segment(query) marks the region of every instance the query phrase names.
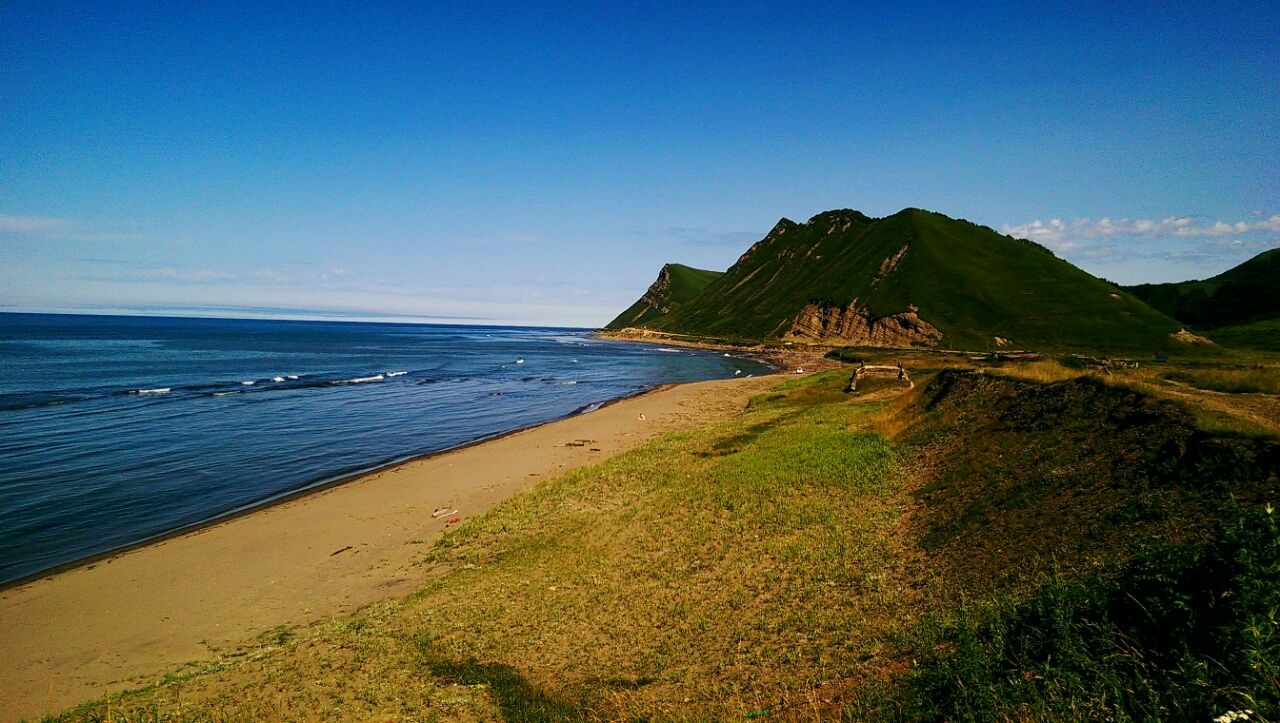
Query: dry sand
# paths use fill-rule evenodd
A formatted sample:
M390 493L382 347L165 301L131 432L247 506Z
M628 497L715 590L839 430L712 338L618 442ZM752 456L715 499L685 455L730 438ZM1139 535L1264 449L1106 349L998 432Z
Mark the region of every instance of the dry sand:
M544 478L602 460L664 432L722 418L743 408L747 397L778 382L777 376L683 384L625 400L588 414L561 420L470 447L409 462L312 494L0 592L0 720L37 717L112 691L133 687L183 663L217 656L276 626L300 624L347 613L369 603L403 596L421 586L429 572L415 562L455 516L464 520ZM459 512L433 519L433 511L443 506Z

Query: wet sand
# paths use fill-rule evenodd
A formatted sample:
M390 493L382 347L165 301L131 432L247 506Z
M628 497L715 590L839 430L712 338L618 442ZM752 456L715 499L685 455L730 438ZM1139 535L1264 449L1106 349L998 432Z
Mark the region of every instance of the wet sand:
M189 661L215 658L275 626L302 624L345 614L367 604L405 596L426 581L431 571L415 562L456 517L460 523L541 480L604 459L668 431L714 421L742 409L748 397L781 381L776 376L683 384L627 399L588 414L556 421L476 445L412 461L187 533L0 591L0 720L15 720L50 713L111 691L134 687ZM458 511L433 517L439 508Z

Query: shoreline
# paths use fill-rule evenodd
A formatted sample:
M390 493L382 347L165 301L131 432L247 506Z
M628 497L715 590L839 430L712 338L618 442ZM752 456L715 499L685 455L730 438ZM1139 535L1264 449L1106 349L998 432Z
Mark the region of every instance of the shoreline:
M203 529L344 484L402 465L463 449L583 414L594 412L625 400L661 391L676 385L696 382L670 382L643 388L627 394L584 405L566 414L480 437L439 449L421 453L413 453L357 469L318 478L299 487L271 495L215 514L209 517L139 539L0 582L0 593L46 578L61 574L176 537L197 532ZM638 343L662 346L664 342L613 336L592 330L588 335L599 340ZM754 353L740 354L770 368L769 374L778 374L785 371L780 363L766 355ZM673 345L710 351L729 350L733 347L674 341Z
M630 328L618 331L596 331L591 334L593 338L618 342L647 344L657 346L665 345L712 351L732 352L769 366L774 374L784 374L803 365L805 371L822 371L843 366L843 362L825 357L825 353L841 347L821 344L797 344L769 347L759 342L747 346L688 339L681 336L645 330L637 330Z
M772 375L667 385L610 401L592 413L570 415L303 490L201 525L79 563L73 567L0 589L0 684L3 718L36 717L112 691L133 687L187 662L219 657L272 628L307 624L349 613L368 604L404 597L431 579L431 571L419 562L423 552L449 529L542 481L626 451L663 433L713 421L739 410L748 396L778 383ZM432 514L442 508L452 510L445 516Z
M568 419L599 411L617 403L655 393L677 386L680 383L667 383L639 390L633 393L586 405L564 415L484 436L437 450L397 458L357 470L322 478L295 489L279 493L219 513L211 517L162 532L128 543L0 583L0 594L40 580L52 577L133 551L186 535L319 493L397 467L463 450ZM584 410L595 404L600 405L589 412Z

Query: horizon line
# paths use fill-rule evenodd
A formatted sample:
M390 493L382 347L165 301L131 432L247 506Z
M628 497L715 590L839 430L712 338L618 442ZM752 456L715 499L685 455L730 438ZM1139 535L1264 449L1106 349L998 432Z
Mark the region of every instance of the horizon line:
M220 313L197 309L153 310L131 309L101 309L55 310L22 307L8 308L0 305L0 314L54 316L97 316L129 318L249 321L275 321L436 326L586 330L594 330L602 327L547 324L505 323L484 317L453 317L425 317L374 314L362 315L358 312L327 312L284 310L279 315L266 311L259 312L245 311Z

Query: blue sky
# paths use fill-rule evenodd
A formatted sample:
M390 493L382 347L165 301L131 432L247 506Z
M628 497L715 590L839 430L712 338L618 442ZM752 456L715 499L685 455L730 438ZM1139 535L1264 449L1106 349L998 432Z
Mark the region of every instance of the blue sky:
M884 216L907 206L927 208L1041 241L1086 270L1124 283L1210 276L1280 242L1280 13L1276 3L972 3L810 3L801 8L739 2L724 5L417 3L391 5L223 3L35 3L11 0L0 5L0 309L392 318L493 323L600 325L637 298L667 260L723 270L782 216L798 220L835 207Z

